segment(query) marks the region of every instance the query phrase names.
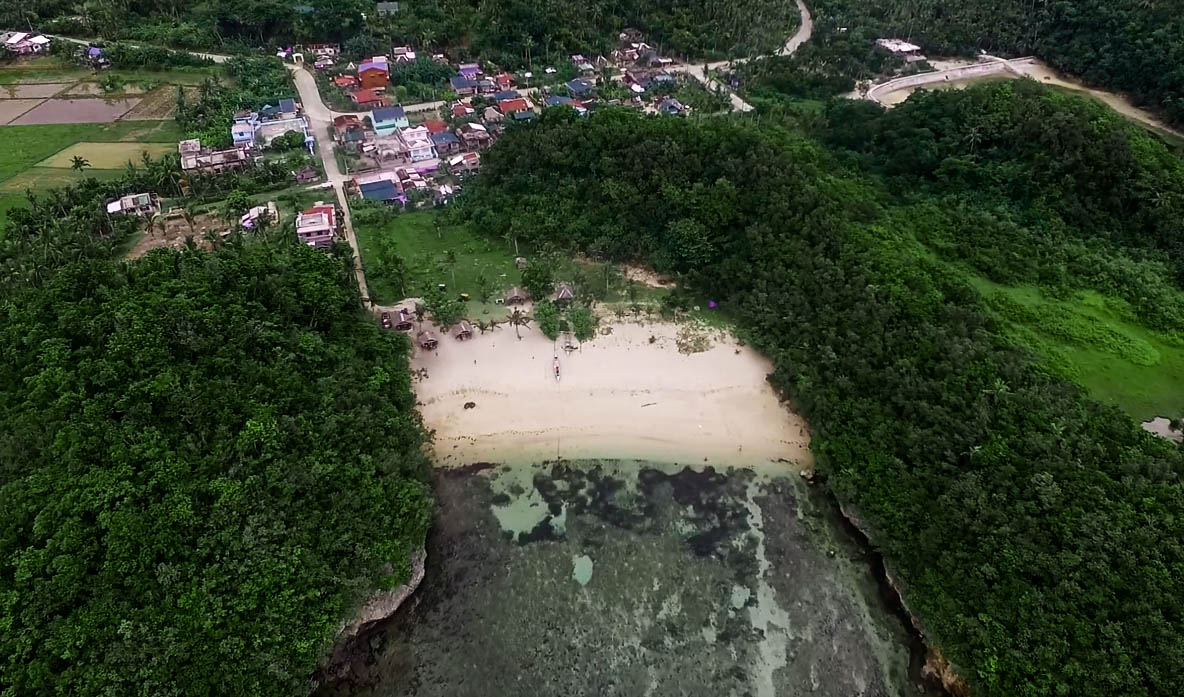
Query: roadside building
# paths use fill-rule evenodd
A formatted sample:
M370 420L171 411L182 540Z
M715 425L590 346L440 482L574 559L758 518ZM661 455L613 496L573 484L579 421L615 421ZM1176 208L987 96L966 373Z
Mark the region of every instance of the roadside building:
M400 308L397 312L394 323L394 328L399 331L411 331L414 326L414 315L404 308Z
M458 102L451 107L451 113L454 118L462 118L473 115L475 111L472 107L467 104Z
M359 186L359 192L363 199L378 201L386 203L402 199L402 193L398 185L395 181L386 179L364 183Z
M315 44L309 44L303 47L303 53L311 55L317 58L327 57L334 58L340 54L340 48L338 44L326 43L319 43Z
M379 56L360 63L358 67L358 74L361 87L367 89L380 89L389 86L389 66L385 56Z
M434 120L426 120L422 124L432 135L448 131L448 125L444 121Z
M553 95L546 98L544 103L547 108L559 106L574 106L575 102L572 98L560 95Z
M186 172L195 172L213 174L245 168L251 164L252 160L244 149L237 147L233 147L225 149L215 149L203 148L197 138L180 142L178 146L182 170Z
M50 38L37 33L21 32L15 32L8 35L3 44L5 50L10 53L22 56L39 54L47 51L48 47L51 42Z
M346 90L357 88L360 84L357 76L346 74L336 76L333 80L334 84L339 88Z
M525 98L517 97L515 98L502 100L498 102L499 111L508 116L521 111L532 111L532 108Z
M480 157L479 153L473 152L467 152L452 156L448 161L449 166L454 173L469 173L478 171L480 168Z
M333 118L333 136L336 143L350 150L359 151L367 139L367 133L365 127L359 118L353 115L344 115Z
M475 79L483 73L478 63L467 63L465 64L461 64L458 68L458 74L472 80L477 80Z
M336 236L337 228L337 214L335 205L317 201L316 205L302 212L297 216L296 225L296 233L299 240L305 244L317 248L326 248L332 245Z
M397 130L409 127L409 122L404 110L401 106L384 107L372 110L371 117L374 129L377 135L382 136L393 135Z
M386 97L371 89L360 89L350 93L351 98L359 108L367 108L371 109L385 107L389 103Z

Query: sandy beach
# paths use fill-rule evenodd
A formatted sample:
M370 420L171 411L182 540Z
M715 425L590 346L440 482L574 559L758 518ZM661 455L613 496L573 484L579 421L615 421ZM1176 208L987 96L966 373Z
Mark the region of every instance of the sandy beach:
M753 467L777 463L777 467L806 466L811 462L808 427L803 420L780 403L765 378L773 370L769 361L720 330L699 329L693 333L700 338L710 337L707 350L688 354L678 351L679 333L686 339L686 325L640 321L602 321L601 330L612 329L568 353L532 327L517 340L513 327L505 326L463 342L437 332L441 340L437 352L415 349L411 368L427 370L427 376L414 385L426 427L435 431L434 456L441 466L458 466L479 462L512 462L603 457ZM561 380L554 378L554 357L560 361Z

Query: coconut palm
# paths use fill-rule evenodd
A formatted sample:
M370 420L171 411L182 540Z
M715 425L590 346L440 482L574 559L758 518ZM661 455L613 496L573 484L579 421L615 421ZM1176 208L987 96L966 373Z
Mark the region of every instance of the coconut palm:
M519 340L521 339L520 328L528 326L532 318L520 309L515 308L507 319L507 323L514 326L516 335Z
M80 156L74 156L72 159L71 169L80 172L84 169L91 166L88 160Z

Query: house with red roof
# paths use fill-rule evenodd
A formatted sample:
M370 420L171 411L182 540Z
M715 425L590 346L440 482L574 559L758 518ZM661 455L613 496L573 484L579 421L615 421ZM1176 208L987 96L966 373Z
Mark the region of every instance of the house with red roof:
M353 75L340 75L334 78L334 84L341 89L349 89L359 87L359 79Z
M350 98L361 108L370 109L386 107L389 103L388 99L375 91L371 89L361 89L350 93Z
M428 129L429 133L434 134L442 133L448 130L448 126L445 122L437 120L429 120L423 122L422 125Z
M521 111L532 111L531 107L525 98L519 97L518 98L502 100L498 102L498 107L501 112L507 116L513 113Z
M316 248L326 248L332 245L337 233L337 214L335 204L328 204L324 202L318 202L314 206L301 212L297 217L296 224L296 233L301 242Z

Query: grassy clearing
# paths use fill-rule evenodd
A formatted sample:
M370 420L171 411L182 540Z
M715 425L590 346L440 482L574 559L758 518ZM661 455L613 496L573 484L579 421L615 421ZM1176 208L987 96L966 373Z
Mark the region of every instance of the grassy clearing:
M393 257L401 258L406 268L406 296L419 296L440 283L445 283L450 294L469 293L474 300L480 297L478 279L484 276L495 295L519 283L520 273L515 266L512 247L477 236L465 229L444 224L433 211L418 211L399 215L390 221L379 225L357 224L356 229L371 297L383 304L395 302L405 296L403 286L389 270Z
M994 314L1005 323L1013 340L1042 356L1051 369L1079 383L1095 398L1115 404L1137 419L1142 420L1158 415L1173 416L1184 414L1184 345L1178 340L1150 330L1132 320L1121 302L1092 292L1079 294L1068 300L1049 299L1032 286L1004 287L974 276L971 281L980 291Z
M80 157L88 161L91 167L98 169L115 169L123 167L130 161L134 163L139 162L145 153L151 157L156 158L176 150L176 146L171 143L139 143L135 144L123 143L81 142L70 146L39 162L36 166L47 168L70 168L74 157Z

